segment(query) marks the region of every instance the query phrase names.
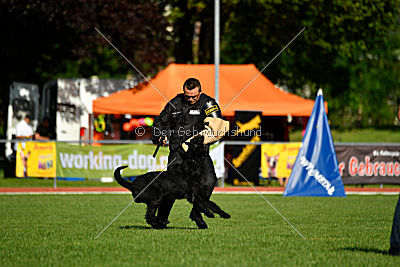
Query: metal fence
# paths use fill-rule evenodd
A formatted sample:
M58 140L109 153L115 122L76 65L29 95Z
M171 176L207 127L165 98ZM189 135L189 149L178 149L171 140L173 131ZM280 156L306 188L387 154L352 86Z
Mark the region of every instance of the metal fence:
M151 140L42 140L10 139L12 140L4 139L0 139L0 147L5 148L5 143L13 143L27 141L31 141L41 143L53 142L60 143L66 143L83 145L102 144L106 145L111 144L152 144ZM238 145L253 145L274 144L278 144L287 143L289 142L275 141L261 141L257 142L243 141L231 141L223 141L226 147L230 147ZM334 145L350 146L380 146L380 145L396 147L400 147L400 143L351 143L339 142ZM0 154L0 169L5 170L6 164L10 164L10 160L6 158L5 153ZM219 183L223 186L224 184L224 179ZM227 155L227 151L230 149L225 149L225 156Z

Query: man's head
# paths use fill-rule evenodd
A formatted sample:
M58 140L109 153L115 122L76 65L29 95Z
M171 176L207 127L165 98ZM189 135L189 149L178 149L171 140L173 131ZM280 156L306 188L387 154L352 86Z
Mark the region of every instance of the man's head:
M197 79L193 78L190 78L186 80L183 86L183 88L185 99L188 103L192 105L196 103L200 97L201 91L201 85L199 81Z
M50 121L48 117L43 117L42 122L42 126L46 128L48 128L50 125Z
M31 119L30 115L26 115L24 119L26 122L26 123L30 124L31 120Z

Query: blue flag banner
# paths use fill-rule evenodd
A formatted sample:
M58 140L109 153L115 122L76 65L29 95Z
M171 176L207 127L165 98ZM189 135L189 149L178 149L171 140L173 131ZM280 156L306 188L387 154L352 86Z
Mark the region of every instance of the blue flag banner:
M342 180L340 174L335 150L327 117L324 106L324 102L322 90L319 90L312 113L306 128L301 147L295 162L289 179L283 195L286 196L311 196L344 197L346 196Z

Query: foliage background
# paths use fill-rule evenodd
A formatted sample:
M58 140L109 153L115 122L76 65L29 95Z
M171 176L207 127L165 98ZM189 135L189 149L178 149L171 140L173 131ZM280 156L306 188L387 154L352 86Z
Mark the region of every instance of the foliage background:
M296 0L292 1L272 0L221 0L221 63L226 64L254 63L260 70L305 26L305 31L263 72L269 79L284 89L312 99L320 87L324 90L325 99L329 101L329 115L332 128L388 127L398 123L395 117L400 91L399 87L400 69L399 0L376 1L326 0ZM8 87L12 81L35 83L42 87L46 81L60 77L89 77L95 74L101 78L141 78L95 30L95 26L101 31L145 74L151 76L171 62L184 63L213 63L213 41L214 0L165 1L123 0L119 1L69 0L52 1L38 0L1 0L0 21L4 38L0 44L1 90L1 105L0 124L4 124L8 98Z

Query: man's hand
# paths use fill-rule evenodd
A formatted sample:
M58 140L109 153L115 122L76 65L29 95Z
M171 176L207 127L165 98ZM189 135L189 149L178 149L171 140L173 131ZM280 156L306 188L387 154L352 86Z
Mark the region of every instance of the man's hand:
M168 145L167 142L168 141L166 136L164 137L160 137L159 140L160 142L163 138L163 144L161 145L166 146Z
M50 138L45 136L42 136L38 133L36 133L35 136L35 140L50 140Z

